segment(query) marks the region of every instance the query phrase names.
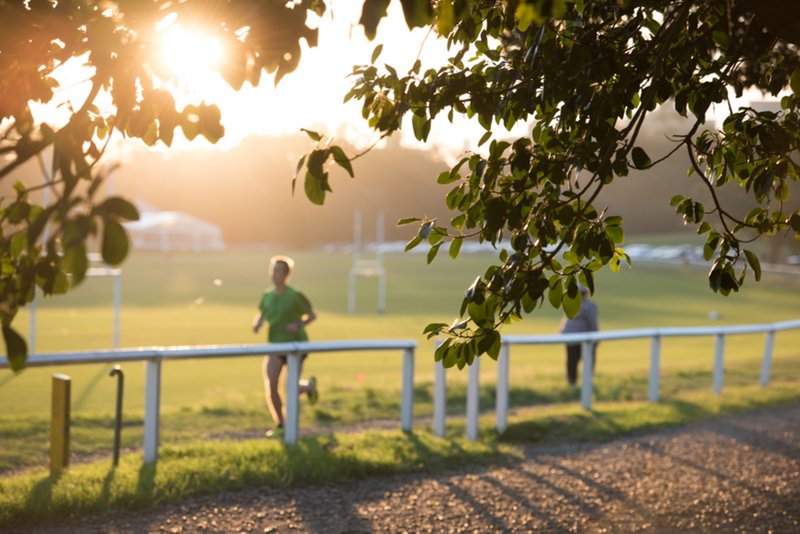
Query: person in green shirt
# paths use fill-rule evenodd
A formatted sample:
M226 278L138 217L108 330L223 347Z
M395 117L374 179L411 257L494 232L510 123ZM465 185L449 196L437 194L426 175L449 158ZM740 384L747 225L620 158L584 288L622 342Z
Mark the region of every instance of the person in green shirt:
M317 318L309 300L301 293L287 284L294 264L293 259L283 256L276 256L270 260L270 273L273 284L273 289L264 293L258 305L258 312L253 323L253 330L256 334L264 323L268 324L268 343L274 343L301 341L309 341L305 327ZM283 404L278 388L281 371L286 364L286 355L268 355L264 362L263 373L267 405L276 424L276 428L267 432L267 437L280 436L283 432L284 423ZM318 396L315 376L307 380L299 380L299 391L306 394L312 404L316 403ZM301 356L301 371L303 362L308 354Z

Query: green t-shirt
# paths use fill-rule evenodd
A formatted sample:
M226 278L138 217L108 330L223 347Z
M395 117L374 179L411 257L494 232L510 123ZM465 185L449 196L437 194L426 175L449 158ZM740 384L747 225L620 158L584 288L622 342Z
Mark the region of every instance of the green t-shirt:
M273 290L264 293L258 307L264 320L268 323L268 342L308 341L308 337L305 328L300 328L296 333L292 333L287 330L287 326L291 323L300 321L306 315L312 312L311 304L305 296L293 288L287 286L283 293L277 293Z

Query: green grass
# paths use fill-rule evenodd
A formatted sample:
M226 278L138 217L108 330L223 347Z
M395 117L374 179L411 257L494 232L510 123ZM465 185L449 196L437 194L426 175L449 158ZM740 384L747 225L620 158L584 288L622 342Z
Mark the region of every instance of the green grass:
M111 365L85 365L32 368L19 374L0 371L0 405L11 408L0 415L0 487L15 520L72 510L76 513L112 506L136 507L197 493L200 481L212 491L253 485L339 479L376 473L514 458L514 450L496 442L491 435L497 365L487 358L481 361L482 442L468 445L455 436L462 436L467 372L448 371L449 439L442 442L417 430L413 436L398 433L339 434L346 426L376 419L400 419L401 356L399 351L319 354L308 359L303 374L318 376L322 397L314 408L302 403L301 430L323 433L305 438L296 450L254 439L272 425L264 401L260 357L170 361L162 367L161 410L161 457L155 475L141 466L144 389L144 363L124 363L125 380L123 444L123 466L109 472L107 460L91 465L80 464L93 455L110 455L117 379L108 376ZM594 411L581 412L577 392L565 387L563 346L512 347L510 400L514 413L506 436L509 440L542 443L564 440L595 440L760 406L795 401L800 372L800 332L779 332L775 339L773 382L765 392L757 388L765 337L759 334L726 338L724 394L718 398L710 396L714 338L669 338L662 340L662 404L646 404L650 340L604 342L599 346ZM123 266L122 346L246 344L264 341L249 328L261 290L267 285L266 267L269 256L287 251L252 248L205 254L161 254L136 252ZM385 263L389 277L387 314L374 314L377 291L375 279L360 280L356 315L346 313L349 254L297 251L294 284L310 297L320 317L310 328L311 340L409 338L419 341L415 371L415 418L432 414L433 344L420 334L427 322L453 320L465 288L493 259L487 255L465 255L455 263L444 257L427 266L423 255L386 255ZM725 299L709 291L703 271L647 265L618 273L600 272L596 296L603 330L666 326L764 323L799 318L800 279L767 275L761 283L749 282L741 292ZM90 279L72 295L38 301L36 346L39 353L110 348L112 335L111 279ZM50 383L53 372L72 376L72 468L59 480L46 477L49 425ZM504 333L536 334L557 332L561 314L547 305L504 329ZM286 454L312 464L322 478L305 479L289 467L268 467L286 461ZM215 468L228 477L201 472L191 459L202 450L220 456ZM402 452L389 462L367 460L418 446L412 439L437 452L429 459ZM356 459L337 456L344 448L330 446L330 438L360 449ZM256 453L264 468L237 465ZM15 326L27 333L28 316L24 311ZM710 311L718 312L719 320L709 319Z
M437 472L466 465L511 464L521 458L520 443L599 442L661 428L676 426L719 416L800 402L800 391L795 383L780 382L765 390L752 386L736 386L725 396L717 397L707 393L689 393L655 405L639 401L598 403L592 412L585 412L573 403L530 407L514 411L501 441L494 433L492 416L484 415L480 422L480 439L474 443L463 440L463 420L450 424L447 438L437 438L424 428L408 434L398 431L366 431L352 434L335 432L303 437L296 446L287 446L273 440L255 439L236 441L197 440L187 443L162 447L159 460L155 465L143 465L139 454L125 455L117 468L112 467L107 459L72 466L57 478L38 468L0 478L0 526L30 527L51 521L78 517L104 509L135 510L162 503L179 501L197 495L259 487L278 487L357 479L369 476L407 472Z

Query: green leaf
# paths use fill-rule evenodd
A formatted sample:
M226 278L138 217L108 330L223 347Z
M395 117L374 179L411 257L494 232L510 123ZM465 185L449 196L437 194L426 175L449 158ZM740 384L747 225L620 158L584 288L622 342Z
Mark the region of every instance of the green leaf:
M646 169L652 166L652 162L650 158L644 150L640 147L633 147L631 154L634 165L637 169Z
M323 182L327 179L327 173L322 172L321 176L317 176L310 171L306 173L304 184L304 190L307 197L313 204L320 205L324 205L325 195L325 190Z
M554 276L551 280L549 285L548 298L549 301L552 306L557 309L561 306L561 304L563 293L563 283L561 279Z
M791 76L790 81L790 86L792 90L795 94L800 94L800 69L794 70Z
M401 226L413 223L414 222L418 222L422 219L415 217L411 217L407 218L404 218L397 221L396 226Z
M574 295L570 296L569 291L564 294L562 302L563 308L568 317L573 318L577 315L580 309L582 301L582 296L580 291L576 291Z
M139 214L137 209L134 204L123 198L115 196L107 198L95 208L95 213L105 218L111 215L130 221L135 221L139 219Z
M128 253L129 247L129 243L127 235L121 224L114 220L105 218L103 227L102 246L101 250L103 259L108 265L118 265L124 260Z
M318 142L322 139L322 135L319 133L315 131L310 130L303 128L301 128L301 132L302 131L308 135L313 141Z
M68 248L64 253L63 262L63 269L72 276L72 287L76 286L82 282L89 267L89 263L85 247L82 245Z
M24 338L15 330L9 326L3 325L2 328L4 341L6 348L6 353L9 365L14 372L18 372L25 368L28 354L27 344Z
M335 145L329 147L330 152L333 156L335 162L348 173L351 178L354 178L354 173L350 159L346 155L341 147Z
M371 63L373 63L374 64L382 52L383 46L382 44L378 44L374 49L371 56Z
M456 259L458 257L463 241L463 237L460 236L453 238L449 248L449 255L452 259Z
M437 243L430 248L427 254L427 263L430 264L435 258L441 246L441 243Z
M753 270L756 281L760 281L762 272L761 269L760 262L756 254L749 250L745 249L744 252L747 262Z
M417 235L409 241L406 245L404 251L408 252L408 251L412 249L418 245L423 241L423 238L418 235Z

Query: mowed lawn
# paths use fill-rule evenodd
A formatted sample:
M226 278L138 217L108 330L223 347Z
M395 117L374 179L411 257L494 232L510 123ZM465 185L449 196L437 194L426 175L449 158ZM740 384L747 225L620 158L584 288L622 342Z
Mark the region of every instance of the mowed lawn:
M306 293L320 316L308 329L312 340L409 338L417 340L415 414L430 415L433 374L433 342L420 335L427 322L451 322L457 314L465 287L495 259L491 254L463 254L456 262L443 255L428 266L424 254L391 254L384 256L388 285L386 314L376 314L377 279L358 279L357 314L347 314L347 284L352 255L346 252L294 251L252 247L212 253L160 253L136 251L122 267L121 347L264 343L264 334L254 335L250 326L262 291L268 286L267 266L270 255L291 253L298 264L291 284ZM741 292L726 298L709 291L703 270L641 264L616 274L604 271L598 277L596 298L603 330L666 326L764 323L800 318L800 278L767 274L760 284L750 280ZM260 357L165 362L162 369L162 439L175 442L218 432L254 432L271 426L264 399ZM82 451L81 437L110 443L117 380L108 376L110 365L78 365L28 369L17 375L0 370L0 441L2 448L29 446L43 452L50 406L50 375L61 372L72 377L73 448ZM371 418L399 417L401 354L397 352L320 353L308 359L304 374L318 376L322 398L316 407L303 409L301 425L338 425ZM112 338L112 279L92 277L71 295L38 300L36 352L55 352L111 348ZM578 400L576 394L565 387L563 346L513 348L511 373L512 405ZM649 362L650 340L607 342L600 345L597 379L597 401L645 398ZM665 339L662 344L663 394L668 395L682 389L711 389L714 338ZM726 383L756 383L763 353L764 335L729 337L726 344ZM144 363L125 363L125 423L125 445L139 447L144 400ZM800 332L782 332L775 337L775 374L794 380L800 378ZM503 333L555 333L562 315L546 304L530 316L505 328ZM466 371L448 372L449 412L462 415ZM491 409L495 363L487 358L481 362L482 408ZM28 313L22 311L15 326L28 333ZM29 464L16 457L9 465ZM31 444L25 433L36 435Z

